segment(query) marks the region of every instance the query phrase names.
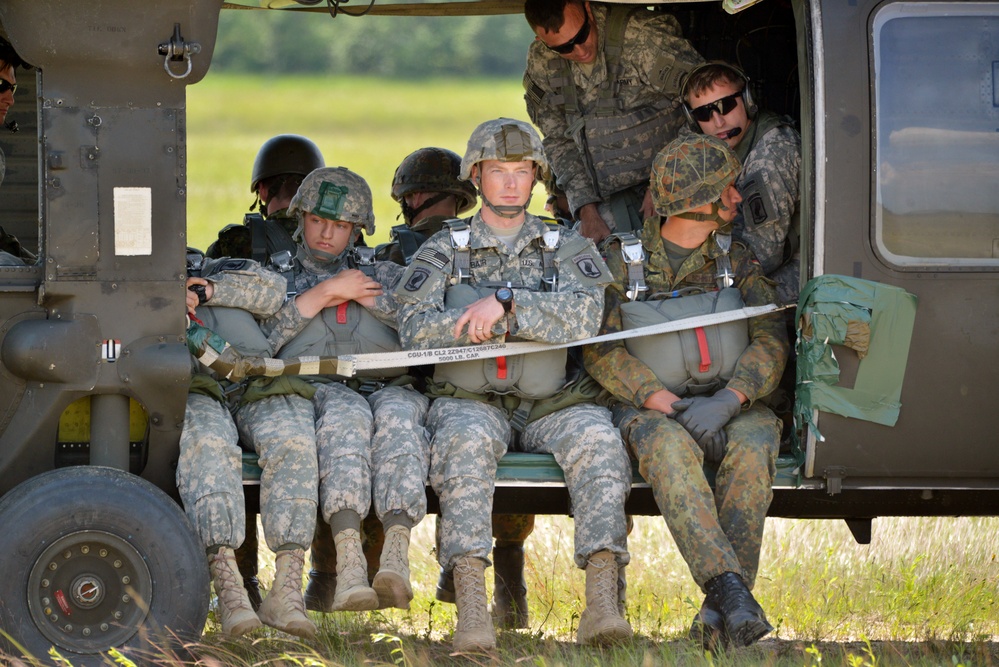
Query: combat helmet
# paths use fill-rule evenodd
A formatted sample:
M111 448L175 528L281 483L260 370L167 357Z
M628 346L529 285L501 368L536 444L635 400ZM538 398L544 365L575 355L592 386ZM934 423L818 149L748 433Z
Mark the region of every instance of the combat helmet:
M686 133L671 142L657 154L653 162L650 185L656 212L662 216L676 215L710 203L717 203L726 187L733 183L741 168L738 158L724 142L711 135Z
M466 152L461 162L459 178L463 180L470 180L472 166L484 160L497 160L507 162L530 160L534 162L538 170L538 177L543 180L550 175L550 166L545 154L541 139L536 130L529 124L523 121L506 118L500 118L482 123L473 132L468 142Z
M325 160L317 145L306 137L293 134L282 134L274 137L265 142L259 150L255 159L251 176L251 193L256 193L262 180L282 174L293 174L304 177L314 170L325 167Z
M306 213L313 213L325 219L346 221L363 228L369 236L375 232L375 225L371 191L366 181L359 175L343 167L324 167L313 171L306 176L291 202L288 209L289 215L298 215L300 220L298 235L302 227L301 221Z
M411 222L415 215L449 195L453 195L457 201L457 213L462 213L474 205L477 198L474 186L470 182L459 179L461 159L455 152L446 149L434 147L425 147L417 150L408 155L398 166L393 177L391 193L392 198L401 204L407 222ZM418 192L440 193L444 196L432 198L416 209L409 209L404 200L405 195Z

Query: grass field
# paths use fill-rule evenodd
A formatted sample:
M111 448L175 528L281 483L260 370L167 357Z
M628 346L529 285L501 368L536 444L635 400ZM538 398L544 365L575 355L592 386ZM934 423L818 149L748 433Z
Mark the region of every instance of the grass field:
M188 218L189 244L204 249L224 224L239 223L253 200L249 190L252 166L257 151L265 141L276 134L293 133L309 137L321 148L328 166L345 166L365 177L373 192L377 231L373 243L385 241L400 209L390 196L393 173L403 158L420 147L441 146L462 155L470 133L480 122L502 116L527 119L520 80L426 81L413 82L347 78L266 78L243 76L209 76L188 91ZM544 194L536 196L531 210L542 211Z
M890 518L875 520L872 544L857 545L842 521L769 520L756 592L777 631L754 647L709 657L683 637L701 598L660 517L638 517L630 541L628 616L637 633L634 642L609 650L576 647L571 643L582 607L583 575L571 565L572 521L564 517L541 518L526 547L531 614L531 630L500 633L498 652L488 656L453 657L448 654L455 609L433 600L437 571L433 550L433 519L418 525L411 551L415 597L410 611L315 615L322 631L318 641L304 645L268 628L236 642L220 637L212 615L204 639L193 651L198 665L273 665L277 666L490 664L538 666L651 665L999 665L999 563L996 559L999 518ZM348 166L367 178L374 192L379 231L374 241L384 240L399 208L388 196L392 175L399 160L416 148L436 144L461 153L471 129L483 120L500 116L526 118L519 81L415 82L333 78L327 79L210 76L188 93L189 244L204 248L222 225L240 221L252 198L247 187L256 149L273 134L292 132L312 137L323 150L328 164ZM138 664L178 665L192 662L162 655ZM261 578L267 586L273 576L273 560L265 553Z

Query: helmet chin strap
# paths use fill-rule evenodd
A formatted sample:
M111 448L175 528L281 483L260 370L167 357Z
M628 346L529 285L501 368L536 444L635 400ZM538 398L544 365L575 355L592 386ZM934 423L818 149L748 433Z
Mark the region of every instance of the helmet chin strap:
M719 232L728 234L731 230L731 222L723 218L718 212L722 210L729 210L719 200L711 204L712 209L711 213L700 213L686 212L678 214L678 217L699 221L715 221L719 226Z
M451 196L449 192L439 192L425 201L415 208L409 206L403 196L402 203L402 214L407 225L411 227L414 223L414 218L425 210Z

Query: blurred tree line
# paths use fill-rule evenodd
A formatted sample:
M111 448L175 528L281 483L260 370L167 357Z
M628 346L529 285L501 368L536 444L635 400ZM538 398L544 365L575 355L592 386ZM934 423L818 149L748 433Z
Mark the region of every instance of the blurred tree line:
M523 72L528 45L534 36L522 14L494 16L448 17L419 17L351 16L341 13L334 19L327 14L286 11L224 10L221 15L217 44L212 66L218 72L329 73L413 78L441 76L456 77L503 76L518 75ZM346 7L355 12L363 8L364 2Z

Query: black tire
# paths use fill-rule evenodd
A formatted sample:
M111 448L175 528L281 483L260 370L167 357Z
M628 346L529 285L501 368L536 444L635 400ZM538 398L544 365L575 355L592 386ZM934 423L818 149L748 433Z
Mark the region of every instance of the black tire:
M199 639L206 620L209 600L209 576L204 549L183 511L170 497L144 479L110 468L83 466L50 471L23 482L0 499L0 628L28 653L43 661L52 646L75 666L106 664L100 653L114 647L137 658L170 650L181 642ZM20 651L0 634L0 647L17 656Z

